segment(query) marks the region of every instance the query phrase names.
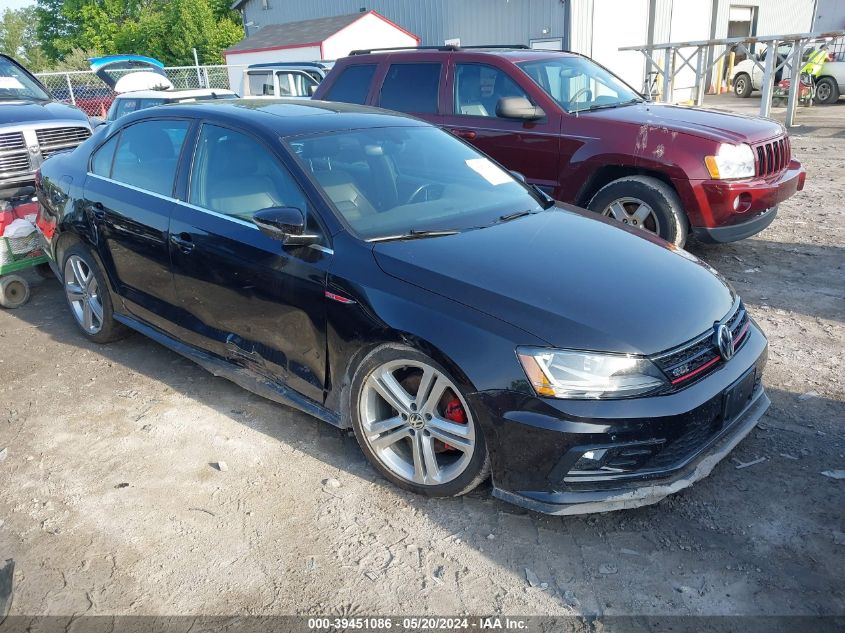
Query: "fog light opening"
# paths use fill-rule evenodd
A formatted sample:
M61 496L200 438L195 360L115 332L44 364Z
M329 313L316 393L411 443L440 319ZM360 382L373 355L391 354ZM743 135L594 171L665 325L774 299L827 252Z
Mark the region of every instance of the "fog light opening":
M749 210L751 206L752 199L750 194L746 192L740 194L734 199L733 203L733 207L734 211L739 213L743 213Z
M608 449L592 449L582 454L571 470L575 471L579 470L583 471L586 470L590 471L599 469L608 457Z

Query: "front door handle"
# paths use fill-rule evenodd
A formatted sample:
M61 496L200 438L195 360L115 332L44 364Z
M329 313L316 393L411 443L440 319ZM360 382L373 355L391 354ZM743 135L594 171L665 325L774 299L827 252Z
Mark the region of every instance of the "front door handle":
M179 250L185 254L192 252L195 246L190 235L186 233L180 233L179 235L170 235L170 240Z
M452 129L451 131L454 135L467 140L474 140L477 136L477 132L472 130L458 129Z

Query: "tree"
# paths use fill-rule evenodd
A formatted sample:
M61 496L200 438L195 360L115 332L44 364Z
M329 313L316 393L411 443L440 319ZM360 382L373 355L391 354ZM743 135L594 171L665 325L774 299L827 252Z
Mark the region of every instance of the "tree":
M0 17L0 51L17 59L32 71L41 71L48 65L48 59L39 44L35 26L36 22L35 7L29 6L17 10L5 9Z

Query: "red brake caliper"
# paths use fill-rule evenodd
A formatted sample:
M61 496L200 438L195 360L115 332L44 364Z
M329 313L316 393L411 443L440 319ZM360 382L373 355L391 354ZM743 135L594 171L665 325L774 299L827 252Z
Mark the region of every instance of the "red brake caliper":
M461 424L467 424L467 420L466 413L459 399L458 398L454 398L448 402L445 409L445 417L450 421ZM447 450L452 450L455 448L445 443L444 444Z

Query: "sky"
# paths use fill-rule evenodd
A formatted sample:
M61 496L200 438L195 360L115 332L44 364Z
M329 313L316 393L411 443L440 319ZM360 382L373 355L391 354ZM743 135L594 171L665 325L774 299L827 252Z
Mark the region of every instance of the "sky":
M0 14L7 8L13 9L17 9L28 5L35 4L34 0L0 0Z

